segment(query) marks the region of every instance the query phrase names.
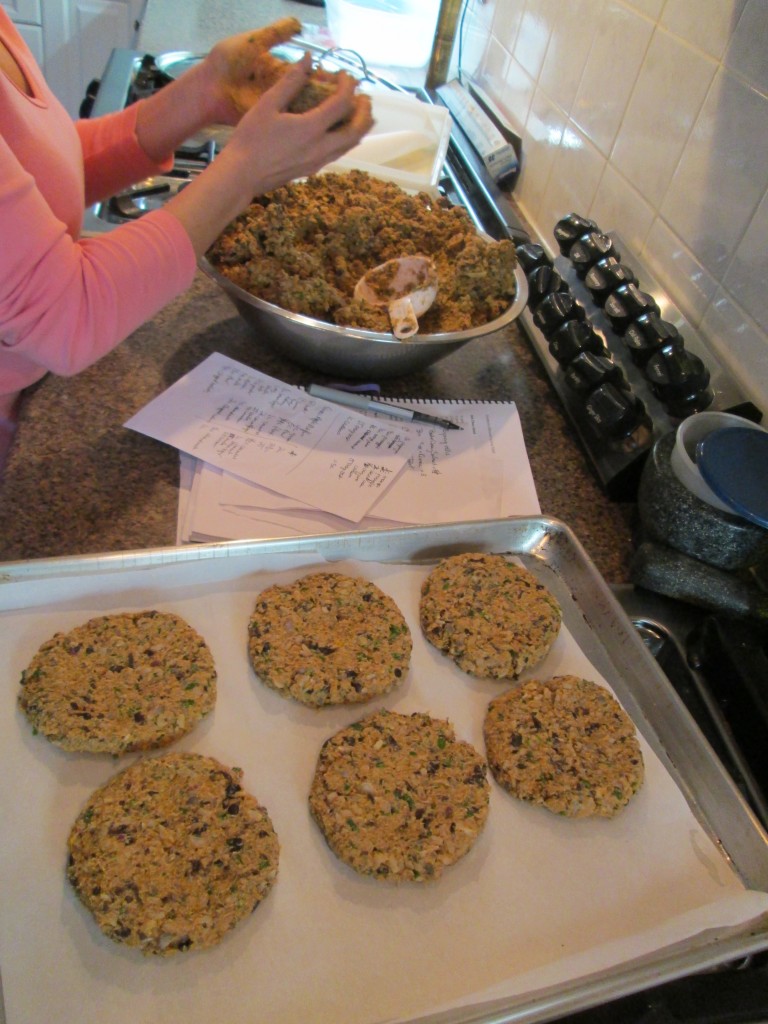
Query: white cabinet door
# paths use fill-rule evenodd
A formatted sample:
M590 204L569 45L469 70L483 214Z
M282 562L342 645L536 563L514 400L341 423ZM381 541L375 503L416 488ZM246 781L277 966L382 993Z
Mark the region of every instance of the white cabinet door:
M7 11L13 21L25 24L41 25L41 0L3 0L1 6Z
M1 6L9 15L40 66L44 68L45 58L43 31L41 25L41 0L2 0Z
M24 23L17 23L16 26L20 34L28 46L40 67L44 67L44 50L42 29L40 25L32 25Z
M102 74L113 48L117 47L130 48L134 42L137 24L143 8L143 0L45 0L43 11L43 29L46 55L45 70L47 79L53 90L71 114L76 117L88 84Z

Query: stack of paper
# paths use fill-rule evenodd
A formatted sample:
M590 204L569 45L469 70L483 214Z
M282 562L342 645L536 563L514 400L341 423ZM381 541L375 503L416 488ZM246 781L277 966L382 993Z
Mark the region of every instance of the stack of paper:
M126 426L175 446L182 454L177 542L265 538L330 533L539 514L540 510L515 403L418 401L418 410L451 420L463 428L459 430L359 413L316 397L215 353L130 419Z

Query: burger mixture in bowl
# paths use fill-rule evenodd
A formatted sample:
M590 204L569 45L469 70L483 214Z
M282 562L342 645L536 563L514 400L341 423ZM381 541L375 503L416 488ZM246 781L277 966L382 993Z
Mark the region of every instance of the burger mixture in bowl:
M420 334L438 334L465 330L491 322L507 309L516 295L516 254L512 241L492 241L480 235L464 208L450 205L447 200L424 193L412 195L396 185L355 169L345 173L328 172L297 181L259 197L221 235L206 255L216 270L248 293L289 311L338 325L389 333L390 323L386 309L371 306L353 298L354 286L365 272L395 257L414 255L430 256L438 269L438 299L420 319Z

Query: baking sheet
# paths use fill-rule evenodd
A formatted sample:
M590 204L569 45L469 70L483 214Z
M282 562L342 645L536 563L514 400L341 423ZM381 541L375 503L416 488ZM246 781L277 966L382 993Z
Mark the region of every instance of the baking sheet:
M684 736L689 729L671 697L658 687L653 663L610 605L611 598L567 530L536 520L411 530L282 544L216 545L187 553L59 562L47 572L37 566L11 568L0 591L3 614L0 649L7 685L0 718L2 843L0 854L0 958L8 1022L190 1022L375 1022L412 1019L445 1011L452 1020L484 1017L478 1004L493 1000L495 1019L541 1020L631 989L651 972L655 980L767 945L765 924L744 925L768 909L760 858L765 838L708 763L707 750L695 748L685 764L658 739L669 726ZM487 828L472 851L432 886L391 886L358 876L335 859L309 816L306 798L318 751L326 736L380 706L450 718L458 735L482 749L482 718L486 704L505 684L468 678L419 636L417 591L433 557L454 550L513 550L559 596L566 627L538 674L575 673L609 684L641 728L647 783L622 814L612 821L570 821L516 801L493 783ZM34 735L15 705L19 674L43 639L94 614L149 606L180 613L208 639L220 674L216 712L174 749L194 750L244 768L244 784L268 807L282 844L279 881L263 905L213 950L164 960L147 959L102 937L65 882L66 837L90 792L130 761L68 755ZM270 583L328 566L321 555L332 558L332 569L371 577L398 602L414 633L411 673L400 690L369 704L350 708L311 710L290 702L258 683L246 661L246 625L258 591ZM724 817L716 824L702 820L702 785L715 789Z

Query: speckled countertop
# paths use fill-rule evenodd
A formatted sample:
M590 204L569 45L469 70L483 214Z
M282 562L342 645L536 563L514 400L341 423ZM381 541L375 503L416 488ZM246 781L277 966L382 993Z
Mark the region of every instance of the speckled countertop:
M216 285L199 273L190 289L98 363L74 378L47 377L28 393L0 495L0 561L167 546L175 543L179 469L178 451L121 426L131 415L215 350L287 382L301 385L328 379L284 360L251 332ZM423 372L381 383L384 394L391 397L452 398L516 401L519 412L542 512L569 524L609 583L627 581L634 507L609 501L597 484L540 363L524 335L514 326L468 345Z
M92 368L71 379L47 377L28 393L22 410L18 433L0 489L0 562L169 546L175 543L180 461L176 450L122 427L131 415L215 350L289 383L303 385L323 377L286 361L251 333L220 289L200 273L191 288ZM516 401L542 511L569 524L609 583L627 582L635 507L609 501L598 485L536 354L516 325L464 347L425 372L382 383L383 394L393 397ZM220 37L290 14L299 18L310 31L321 31L325 21L324 9L288 0L203 0L148 0L139 37L140 48L153 53L180 49L203 53Z

